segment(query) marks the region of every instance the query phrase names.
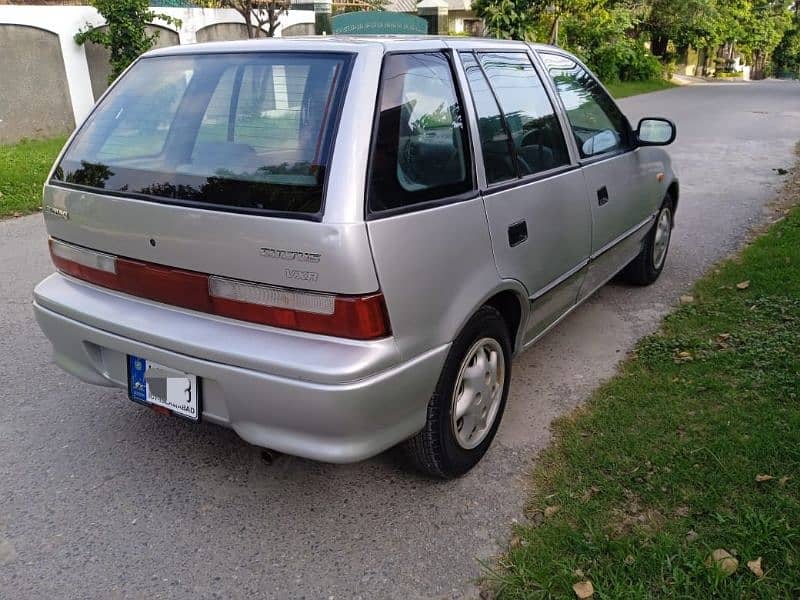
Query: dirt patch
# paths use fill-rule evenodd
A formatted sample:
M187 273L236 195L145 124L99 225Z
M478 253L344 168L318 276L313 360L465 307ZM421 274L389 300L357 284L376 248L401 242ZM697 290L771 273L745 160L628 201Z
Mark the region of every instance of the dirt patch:
M800 141L795 150L798 160L792 168L786 170L786 179L782 188L773 200L766 204L764 208L765 218L763 223L753 228L748 236L748 243L765 232L772 225L783 220L786 216L791 208L800 204Z
M663 514L655 508L643 506L640 498L633 492L625 490L625 504L620 508L613 509L609 525L609 536L613 539L617 539L637 531L649 535L654 535L662 528L666 520Z

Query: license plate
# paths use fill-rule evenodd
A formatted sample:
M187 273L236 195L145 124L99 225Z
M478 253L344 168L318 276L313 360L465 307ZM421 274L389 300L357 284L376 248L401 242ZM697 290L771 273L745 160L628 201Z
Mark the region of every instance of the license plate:
M147 405L165 408L177 415L193 421L200 421L200 399L199 380L196 376L182 372L136 356L128 355L128 382L129 396L132 400Z

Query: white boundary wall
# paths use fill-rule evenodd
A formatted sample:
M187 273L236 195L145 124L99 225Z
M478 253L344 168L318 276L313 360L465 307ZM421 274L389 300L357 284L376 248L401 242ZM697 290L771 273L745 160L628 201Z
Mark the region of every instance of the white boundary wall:
M88 25L95 27L103 26L105 21L92 6L39 6L1 5L0 10L0 24L20 25L33 27L55 33L59 38L69 90L72 109L76 125L81 123L91 109L94 103L88 64L84 47L74 42L74 35ZM242 16L232 9L170 8L152 7L153 12L162 13L181 20L180 29L156 19L153 24L178 32L180 44L196 43L196 31L211 25L225 23L244 23ZM280 36L281 30L285 27L301 23L314 23L314 12L310 10L292 10L281 16L276 36Z

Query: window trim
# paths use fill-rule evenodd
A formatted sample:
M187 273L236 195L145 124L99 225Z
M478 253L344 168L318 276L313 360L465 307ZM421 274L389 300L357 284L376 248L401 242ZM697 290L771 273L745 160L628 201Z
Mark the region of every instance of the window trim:
M546 62L541 55L549 55L564 58L573 62L584 70L587 74L600 88L619 111L623 118L628 131L629 138L632 139L633 131L627 116L607 89L589 68L581 61L577 57L547 48L546 50L536 49L534 51L547 75L554 90L557 101L570 129L571 137L574 138L574 133L565 107ZM637 150L636 144L588 157L582 157L580 149L572 138L577 154L578 164L582 167L623 155Z
M442 47L435 48L401 50L385 52L382 57L375 106L373 113L369 147L369 156L366 171L364 191L364 217L366 221L377 220L390 217L439 207L471 200L480 195L477 184L475 155L471 129L465 108L464 94L455 70L455 52L452 48ZM384 89L383 84L383 76L387 58L397 55L424 54L438 54L445 55L450 70L453 87L462 112L463 128L466 135L465 151L468 153L469 163L468 167L471 189L461 193L393 208L375 211L371 209L370 202L371 191L370 184L372 176L375 150L377 143L377 136Z
M500 192L545 180L579 169L581 165L570 163L549 170L527 175L521 178L488 184L484 192L484 196L488 196Z
M341 117L345 109L354 66L359 52L340 50L295 50L287 49L265 50L249 50L202 51L159 54L154 56L142 55L126 68L122 75L106 89L83 120L70 136L58 156L44 185L88 192L93 194L132 199L170 206L176 206L204 210L224 214L240 214L306 221L321 222L324 217L326 207L332 159L335 154ZM337 109L329 115L328 130L322 134L328 141L328 163L324 169L319 210L313 213L242 207L236 207L129 192L123 192L91 187L55 179L55 175L64 157L102 104L105 99L140 61L179 57L231 55L267 55L271 54L314 55L338 57L342 59L342 66L337 85L341 94Z
M478 50L459 52L459 59L467 79L466 83L469 90L476 119L479 123L480 119L472 88L469 85L469 79L464 65L460 58L460 54L470 54L476 62L497 107L504 131L507 137L507 146L512 162L517 177L508 180L489 183L486 174L485 158L483 150L483 143L480 137L480 131L478 131L478 141L481 147L481 166L483 167L484 177L487 186L501 184L521 179L520 170L516 150L505 113L500 103L496 93L480 60Z

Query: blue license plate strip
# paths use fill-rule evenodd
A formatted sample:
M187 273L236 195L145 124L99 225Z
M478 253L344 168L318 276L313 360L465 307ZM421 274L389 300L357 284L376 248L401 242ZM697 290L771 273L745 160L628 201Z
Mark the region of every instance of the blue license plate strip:
M196 422L200 421L201 407L201 380L196 376L180 372L136 356L129 355L127 360L128 372L128 393L131 400L150 407L159 406L168 410L174 415Z

